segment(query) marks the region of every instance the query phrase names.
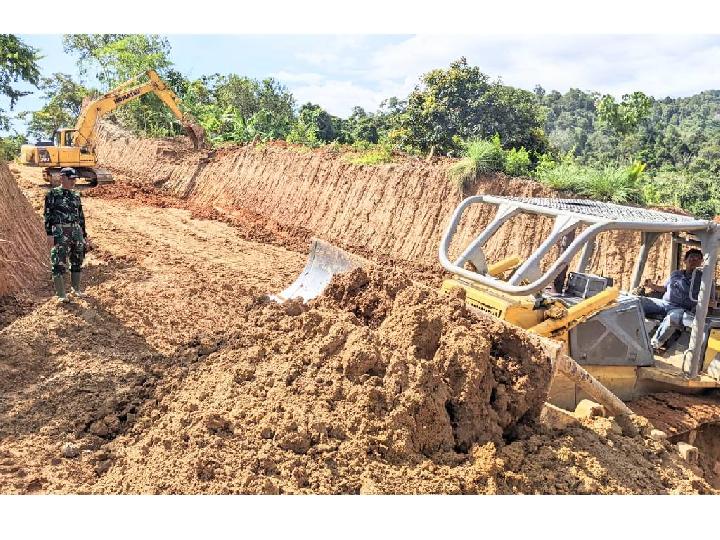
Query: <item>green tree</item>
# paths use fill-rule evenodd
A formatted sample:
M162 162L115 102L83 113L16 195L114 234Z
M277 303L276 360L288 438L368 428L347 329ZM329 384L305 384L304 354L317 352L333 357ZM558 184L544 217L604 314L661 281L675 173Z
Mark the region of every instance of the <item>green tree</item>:
M40 73L37 64L39 58L37 50L29 46L13 34L0 34L0 95L6 96L9 100L9 107L12 111L19 98L31 92L19 90L14 83L25 81L35 86L39 83ZM0 130L9 130L9 118L5 113L4 109L0 107Z
M94 67L95 75L103 91L108 91L116 85L144 72L149 69L154 69L164 77L167 71L172 65L169 56L171 50L168 39L157 35L133 34L72 34L63 36L64 51L78 56L78 66L82 73Z
M18 157L20 153L20 149L21 145L26 143L27 139L22 135L15 133L12 135L0 137L0 160L10 161Z
M432 70L421 77L421 82L408 97L406 109L398 115L395 137L405 144L417 147L424 151L434 148L443 153L458 149L462 140L491 138L496 132L506 146L511 147L523 146L533 151L543 151L545 143L542 130L543 112L534 93L503 85L500 80L493 82L476 67L468 65L464 57L450 64L450 68Z
M170 49L169 41L165 38L157 35L131 34L81 35L64 35L63 42L65 51L78 56L78 68L85 73L92 70L103 91L108 91L117 85L143 73L151 68L164 78L171 74L177 79L179 72L171 71L172 63L169 59ZM153 136L172 135L182 133L182 128L164 104L154 94L147 94L138 100L129 102L114 112L112 116L123 126L134 131ZM176 86L182 86L184 81L174 80Z
M364 142L375 144L379 142L379 127L377 118L374 114L369 114L361 107L357 106L352 109L351 115L343 122L342 129L342 141L347 143Z
M294 98L288 90L272 78L268 78L261 81L232 74L228 75L213 74L191 82L187 81L179 91L183 104L198 120L205 129L211 139L217 142L245 142L258 138L262 140L283 139L288 134L294 120Z
M720 185L715 177L705 174L697 174L669 170L659 172L645 184L644 189L647 200L651 203L678 206L703 219L711 219L715 216L720 214Z
M266 110L277 122L290 122L294 117L295 100L292 94L288 91L286 87L270 77L262 80L259 87L257 94L259 106L259 110Z
M311 146L318 146L323 143L327 143L337 139L338 135L332 116L318 105L314 104L308 102L300 107L296 121L288 135L287 141L310 145Z
M642 92L637 91L630 94L626 94L622 96L622 101L618 104L613 96L605 95L599 100L597 107L598 120L618 133L622 135L628 135L637 129L641 121L648 117L652 106L652 100Z
M81 106L84 98L91 95L91 91L73 80L69 75L61 73L55 73L51 77L43 78L39 87L43 92L43 96L46 102L39 111L21 113L21 117L30 119L28 125L28 134L47 139L51 138L56 129L62 127L74 127L81 110Z
M87 74L90 69L98 69L100 63L99 52L109 45L129 36L131 34L65 34L62 39L64 52L78 56L78 68L81 75Z
M295 103L292 94L282 85L272 78L267 78L261 81L232 74L227 76L217 76L214 81L213 92L218 106L241 116L255 132L260 133L263 139L284 137L289 130L294 118L293 108Z
M600 95L595 93L588 93L572 87L564 95L556 91L546 92L542 89L534 91L546 115L544 130L548 138L549 144L562 154L569 152L582 159L588 152L588 138L595 128L595 119L596 115L595 104Z

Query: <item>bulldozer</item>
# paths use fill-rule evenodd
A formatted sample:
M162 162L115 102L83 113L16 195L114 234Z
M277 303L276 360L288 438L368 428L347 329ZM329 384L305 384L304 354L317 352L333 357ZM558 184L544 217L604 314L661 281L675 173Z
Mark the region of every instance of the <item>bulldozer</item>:
M443 291L459 286L466 291L466 304L537 334L559 342L563 350L591 375L621 399L630 402L648 394L664 391L699 393L720 388L720 311L715 300L718 253L720 249L720 225L711 221L653 210L587 200L542 198L521 198L480 195L465 199L456 209L442 238L439 250L440 264L454 276L443 283ZM692 274L691 291L697 291L695 313L686 312L676 339L663 351L653 351L649 337L660 321L646 317L638 294L650 250L662 235L669 235L671 244L666 274L680 268L683 247L698 247L704 254L704 264ZM543 216L554 220L550 233L526 260L510 257L489 266L482 248L504 223L521 214ZM640 236L640 244L628 291L621 291L609 278L589 273L588 269L599 234L611 231L637 231ZM474 204L489 204L497 207L495 217L454 259L448 254L464 212ZM583 391L565 377L559 376L554 379L549 398L557 406L572 409L585 397ZM569 234L573 238L555 260L542 268L543 258ZM548 288L575 261L576 265L559 287Z
M92 187L113 182L112 176L107 170L97 167L97 158L95 152L96 125L101 118L119 107L152 92L160 98L180 122L193 143L194 149L201 149L204 145L204 129L188 114L184 114L179 107L180 99L153 69L126 81L100 97L84 105L74 128L61 128L56 130L51 141L39 141L36 145L27 144L20 147L20 163L29 166L43 167L43 179L52 186L59 184L59 176L61 168L70 167L78 172L79 177ZM147 80L141 82L142 77Z
M469 307L522 328L556 345L555 371L548 398L549 403L571 411L586 397L603 404L614 415L629 415L647 396L668 395L707 399L707 421L720 422L720 310L717 303L716 282L720 236L720 223L661 211L587 200L550 198L525 198L478 195L465 198L455 209L439 245L439 264L452 275L441 284L444 293L459 287L464 290L465 302ZM684 248L699 247L704 255L703 265L692 273L691 291L697 304L694 312L685 312L682 323L664 351L653 350L649 337L660 322L645 315L640 298L641 280L651 249L662 235L669 235L670 245L667 274L680 268ZM314 240L306 267L293 284L272 298L281 302L295 297L307 301L319 295L336 273L348 271L361 264L356 257L320 240ZM613 231L635 231L640 236L640 245L631 279L630 291L621 291L610 278L588 272L599 234ZM526 259L510 254L500 260L490 263L483 248L504 223L522 214L553 221L550 233ZM472 205L491 205L497 208L493 219L464 247L459 245L458 227L471 221L462 217ZM677 426L671 433L679 436L694 426ZM559 253L553 262L551 253ZM451 258L451 250L459 254Z

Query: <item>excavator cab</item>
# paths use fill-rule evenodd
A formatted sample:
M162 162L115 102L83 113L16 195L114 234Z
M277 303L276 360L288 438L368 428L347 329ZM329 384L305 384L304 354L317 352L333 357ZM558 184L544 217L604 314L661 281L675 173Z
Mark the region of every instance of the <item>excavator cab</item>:
M720 242L720 225L709 221L657 211L586 200L503 197L480 195L465 199L456 209L441 242L439 256L442 266L454 275L443 284L444 291L458 286L464 289L467 305L559 342L573 359L624 401L660 390L695 391L720 387L720 317L714 309L715 280ZM637 293L649 254L658 239L664 235L670 240L668 272L678 268L683 246L698 246L704 253L703 273L697 275L697 308L685 322L690 326L663 355L655 355L648 334L657 323L646 317ZM494 274L485 248L502 225L521 215L526 219L552 219L550 233L522 263L501 274ZM605 233L628 236L624 231L639 233L640 243L628 292L622 291L610 278L592 273L590 269L598 235ZM497 207L496 215L478 235L457 235L458 227L472 222L465 213L471 206L488 203ZM576 386L558 377L549 397L554 404L571 409L584 397Z
M52 188L60 184L60 171L63 167L70 166L76 169L80 178L83 182L79 187L83 185L93 187L101 183L107 183L113 180L107 171L96 167L96 159L92 149L85 145L79 145L78 130L70 128L60 128L55 131L51 143L43 142L33 145L27 144L21 146L20 162L25 165L43 167L43 178Z
M54 146L61 147L68 147L73 146L73 142L76 134L77 134L77 129L62 128L55 131L53 138Z

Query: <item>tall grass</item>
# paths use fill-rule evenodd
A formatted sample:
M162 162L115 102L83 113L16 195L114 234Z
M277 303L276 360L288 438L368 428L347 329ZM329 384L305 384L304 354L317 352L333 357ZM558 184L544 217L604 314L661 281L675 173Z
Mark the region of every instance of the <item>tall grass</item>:
M597 168L581 165L569 159L565 159L558 164L547 163L537 168L535 176L540 182L554 189L569 191L596 200L613 202L618 204L633 203L641 204L645 202L643 187L641 176L645 166L639 163L629 167L607 165L601 168Z
M392 148L386 144L370 144L367 149L363 151L358 155L347 158L350 163L361 165L376 165L393 162L393 157Z
M505 173L511 176L525 176L529 174L532 164L529 152L522 146L520 149L512 148L505 153L504 168Z
M465 157L461 160L449 168L448 172L451 178L457 184L458 188L462 191L481 174L496 171L500 171L504 169L504 163L505 155L500 143L499 137L495 136L490 140L484 140L478 139L469 141L466 146L464 151Z

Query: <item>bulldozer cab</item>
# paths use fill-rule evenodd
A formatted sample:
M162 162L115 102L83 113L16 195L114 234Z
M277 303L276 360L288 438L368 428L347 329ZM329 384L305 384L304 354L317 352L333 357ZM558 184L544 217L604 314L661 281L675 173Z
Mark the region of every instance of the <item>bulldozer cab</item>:
M636 377L675 386L715 388L720 386L720 315L715 302L717 263L720 246L720 224L687 216L590 200L505 197L478 195L466 199L457 207L443 236L439 250L440 263L455 277L446 281L442 288L464 287L469 305L537 333L561 341L575 361L599 372L610 367L631 369ZM646 317L638 291L651 249L662 236L671 243L666 275L681 267L683 251L692 246L701 249L704 255L702 271L692 275L696 306L694 312L685 313L680 335L662 355L655 355L648 339L660 321ZM593 274L589 270L599 234L613 231L636 231L640 240L628 291L621 291L610 278ZM484 247L503 224L521 214L552 219L552 225L548 237L536 241L540 243L525 260L506 256L494 264L489 261ZM458 227L468 228L471 218L465 213L474 205L492 205L498 207L495 216L478 235L458 234ZM550 252L558 255L553 261Z

